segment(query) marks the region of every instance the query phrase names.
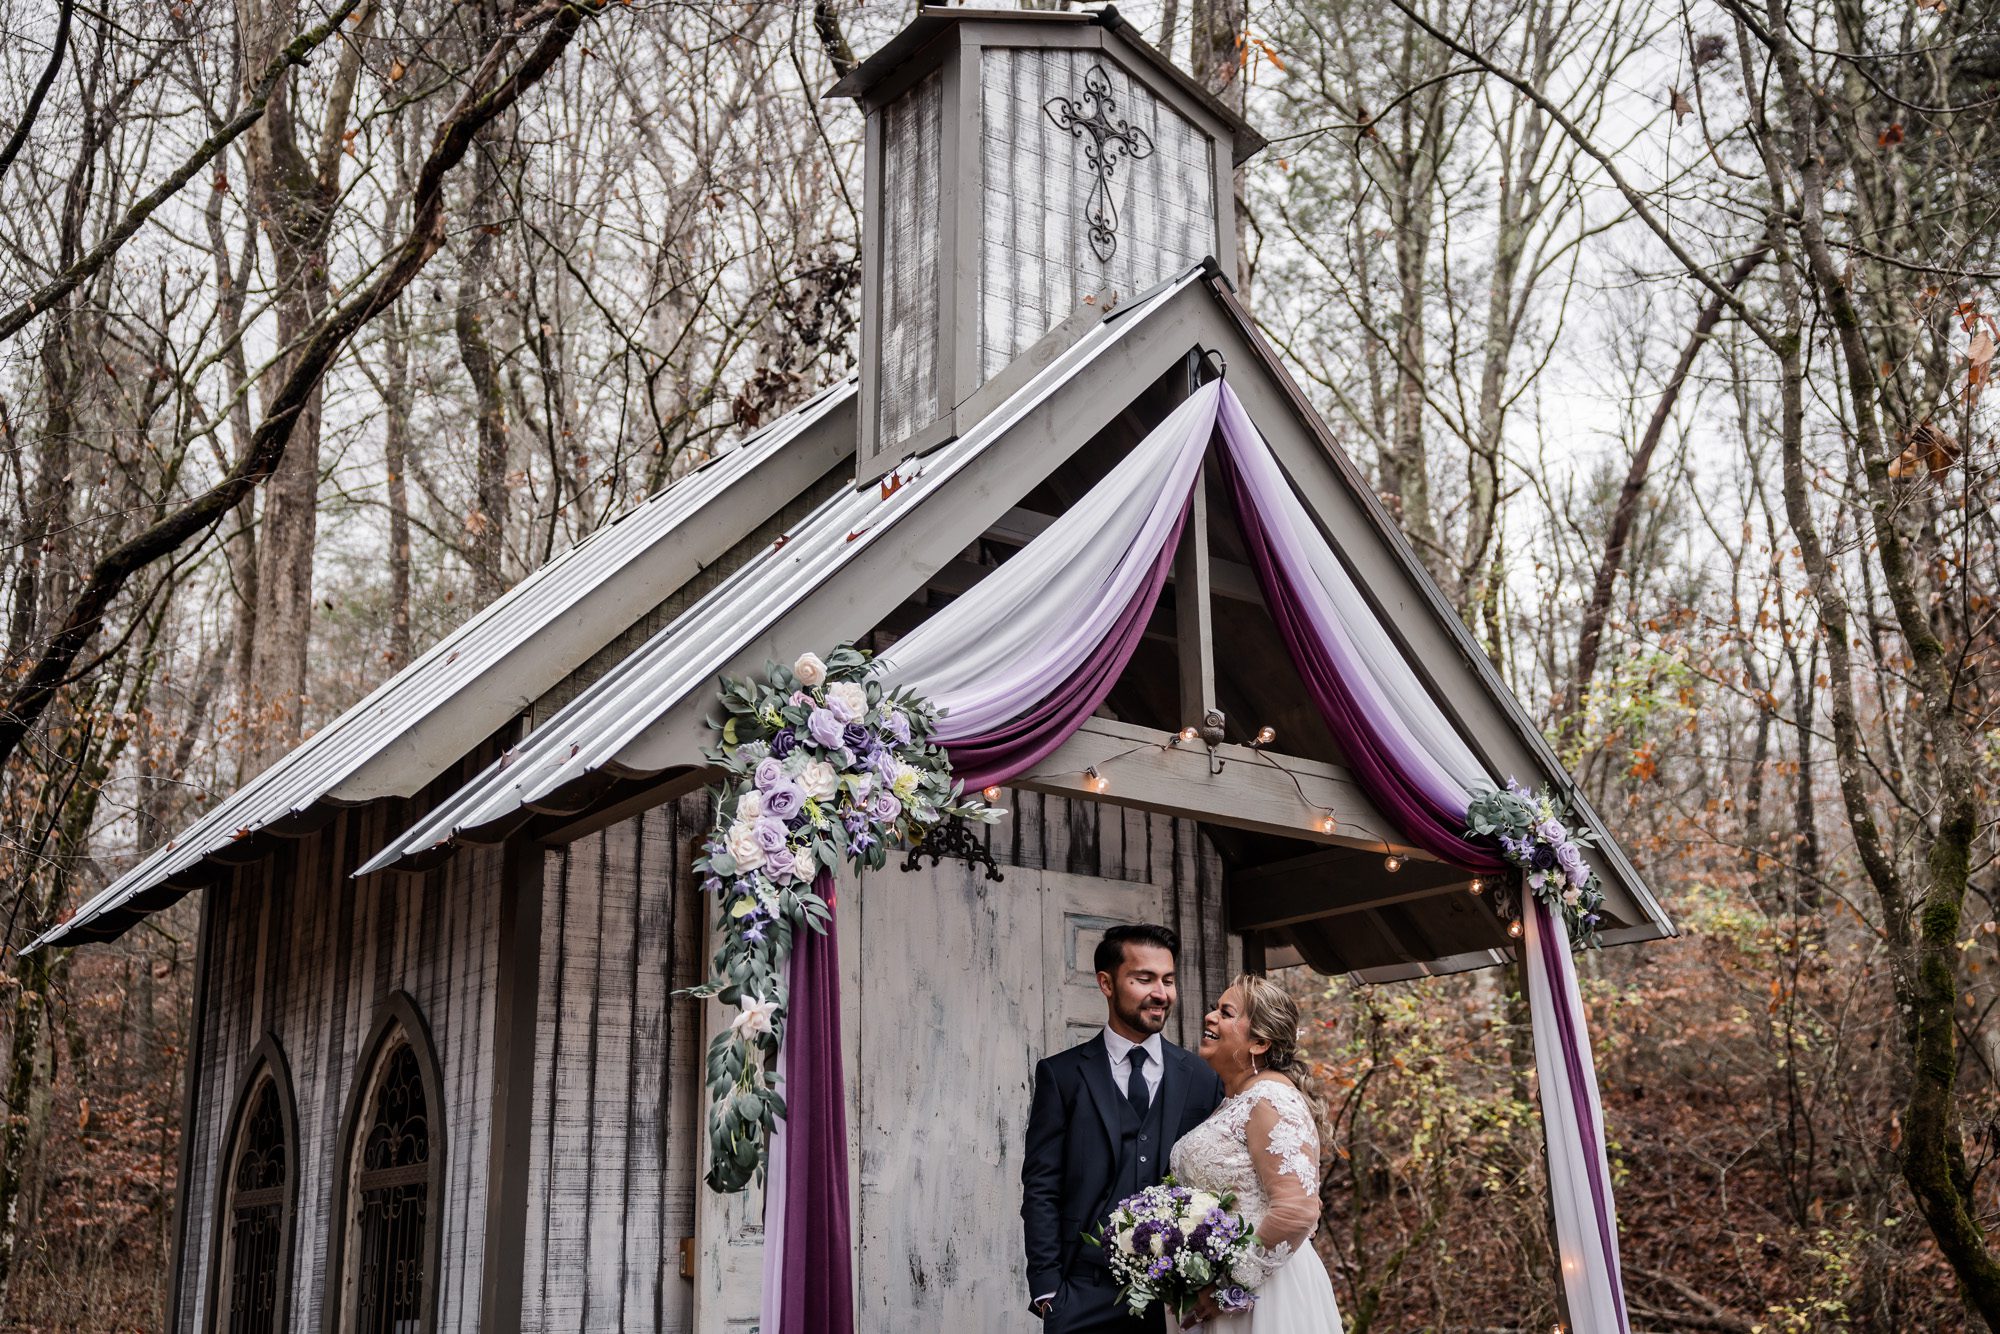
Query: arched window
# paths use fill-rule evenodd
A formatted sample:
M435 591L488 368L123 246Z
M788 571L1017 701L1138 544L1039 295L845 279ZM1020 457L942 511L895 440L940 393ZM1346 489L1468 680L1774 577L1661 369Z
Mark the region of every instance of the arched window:
M427 1334L432 1329L438 1264L443 1149L437 1069L423 1024L407 997L394 997L367 1049L359 1080L349 1100L343 1140L347 1163L338 1183L342 1206L336 1210L335 1263L329 1271L341 1334Z
M273 1039L266 1037L253 1052L250 1077L238 1101L221 1183L220 1204L216 1218L210 1329L220 1334L279 1334L287 1328L291 1241L296 1181L296 1131L291 1089L283 1056Z

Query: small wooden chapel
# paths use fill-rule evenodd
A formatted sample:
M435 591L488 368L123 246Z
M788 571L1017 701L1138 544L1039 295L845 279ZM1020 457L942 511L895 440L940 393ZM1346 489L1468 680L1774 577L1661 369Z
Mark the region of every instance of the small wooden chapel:
M1223 375L1385 634L1384 644L1488 773L1561 790L1587 821L1602 826L1237 299L1232 174L1264 141L1107 10L1093 14L929 8L832 90L867 113L860 371L751 434L537 571L87 903L36 948L109 940L183 895L200 894L201 928L171 1279L173 1328L183 1334L758 1330L762 1197L707 1191L703 1053L727 1012L675 994L707 977L712 905L689 869L712 820L705 757L718 680L849 641L884 650L1021 554L1198 388ZM1298 967L1375 983L1520 962L1519 904L1411 840L1370 796L1289 658L1214 468L1197 480L1166 582L1130 660L1090 719L997 797L1008 816L919 862L841 878L837 905L857 1330L1001 1332L1025 1327L1018 1184L1033 1065L1102 1023L1090 953L1109 923L1164 921L1185 941L1174 1038L1192 1046L1202 1009L1238 969ZM1589 856L1605 892L1603 943L1648 942L1674 928L1608 836Z

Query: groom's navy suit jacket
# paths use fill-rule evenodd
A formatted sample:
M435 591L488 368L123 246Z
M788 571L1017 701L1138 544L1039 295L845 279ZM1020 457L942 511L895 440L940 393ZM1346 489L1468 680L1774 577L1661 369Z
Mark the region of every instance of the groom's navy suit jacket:
M1123 1119L1130 1115L1125 1093L1114 1086L1103 1034L1038 1062L1023 1167L1023 1216L1030 1297L1057 1292L1086 1252L1096 1253L1081 1236L1095 1230L1112 1205L1121 1152L1134 1152L1123 1132ZM1164 1039L1161 1082L1154 1100L1161 1114L1162 1139L1139 1172L1139 1187L1156 1184L1167 1169L1166 1156L1179 1138L1201 1124L1223 1100L1220 1078L1195 1056Z

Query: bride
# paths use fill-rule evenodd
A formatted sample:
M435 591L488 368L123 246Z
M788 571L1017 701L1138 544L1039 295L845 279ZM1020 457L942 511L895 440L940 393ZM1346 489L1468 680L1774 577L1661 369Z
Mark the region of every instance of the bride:
M1252 1273L1239 1263L1235 1277L1258 1294L1252 1309L1235 1315L1218 1314L1212 1297L1206 1294L1182 1327L1199 1326L1204 1334L1339 1334L1341 1325L1332 1284L1311 1240L1319 1218L1319 1136L1312 1104L1300 1085L1308 1079L1297 1051L1299 1016L1297 1005L1281 987L1265 978L1245 975L1236 979L1205 1018L1199 1053L1223 1081L1227 1096L1208 1120L1176 1142L1170 1159L1177 1182L1218 1194L1234 1193L1236 1210L1254 1226Z

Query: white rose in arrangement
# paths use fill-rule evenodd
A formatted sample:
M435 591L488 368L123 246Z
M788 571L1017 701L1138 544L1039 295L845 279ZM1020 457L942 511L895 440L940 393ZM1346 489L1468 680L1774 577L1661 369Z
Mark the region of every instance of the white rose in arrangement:
M1191 1197L1188 1207L1189 1215L1196 1218L1204 1217L1209 1211L1220 1207L1221 1202L1219 1197L1204 1191L1195 1191Z
M800 882L809 882L816 873L817 865L813 851L809 846L798 849L794 860L793 877Z
M823 661L815 654L808 652L799 657L793 665L792 672L800 685L808 689L814 689L825 683L827 670Z
M921 777L913 766L898 761L895 768L895 776L891 786L894 793L901 799L907 801L915 792Z
M753 994L745 996L746 1002L738 1016L732 1021L731 1028L738 1037L746 1042L771 1034L775 1028L774 1016L778 1005L776 1001L766 1001Z
M739 870L745 872L754 871L764 864L767 856L755 836L754 823L748 819L740 819L728 829L725 841L729 854L735 861Z
M739 797L736 814L739 822L753 822L763 814L763 793L755 788L746 791Z
M829 705L837 705L850 721L859 721L864 718L868 710L867 692L864 686L857 682L845 681L829 686L826 693Z
M1119 1250L1125 1254L1130 1255L1135 1253L1133 1234L1131 1230L1124 1230L1116 1234L1115 1242Z
M1578 907L1582 900L1581 891L1572 885L1562 892L1561 900L1565 906L1572 908Z
M808 798L820 802L831 800L839 793L839 775L831 763L824 760L813 760L805 765L798 776Z

